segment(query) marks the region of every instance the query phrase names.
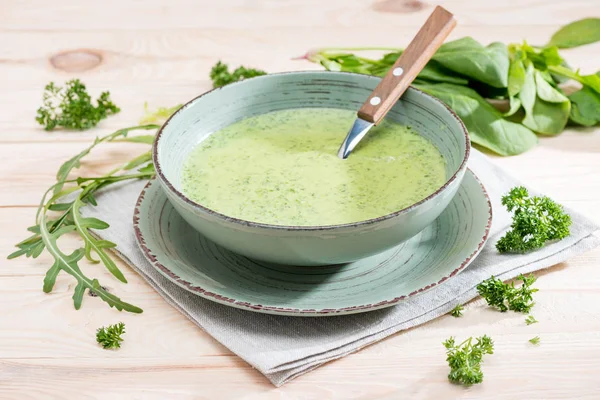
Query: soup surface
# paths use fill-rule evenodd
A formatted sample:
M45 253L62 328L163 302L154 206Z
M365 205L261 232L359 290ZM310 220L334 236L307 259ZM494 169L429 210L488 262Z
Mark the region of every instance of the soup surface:
M385 121L373 128L346 160L339 159L336 152L356 117L356 113L348 110L315 108L306 108L272 112L242 120L212 134L191 151L183 167L182 184L184 193L194 201L208 208L231 217L268 224L306 226L343 224L379 217L402 209L423 199L441 187L446 182L445 161L435 146L410 128L396 123Z

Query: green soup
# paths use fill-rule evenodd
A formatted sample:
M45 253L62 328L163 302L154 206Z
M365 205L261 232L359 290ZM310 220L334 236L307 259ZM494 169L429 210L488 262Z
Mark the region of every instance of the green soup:
M183 191L191 199L208 208L229 216L265 224L308 226L342 224L375 218L400 210L425 198L446 182L445 161L435 146L406 126L386 121L373 128L346 160L339 159L336 152L356 117L354 111L335 109L307 108L278 111L242 120L212 134L193 149L183 167L182 180Z

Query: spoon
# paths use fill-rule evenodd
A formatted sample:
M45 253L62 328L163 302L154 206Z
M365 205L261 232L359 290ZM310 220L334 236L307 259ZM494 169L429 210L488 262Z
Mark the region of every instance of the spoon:
M417 76L444 41L456 24L453 14L438 5L408 46L390 69L359 110L354 124L342 144L338 152L338 157L345 160L351 152L373 126L378 124L385 116Z

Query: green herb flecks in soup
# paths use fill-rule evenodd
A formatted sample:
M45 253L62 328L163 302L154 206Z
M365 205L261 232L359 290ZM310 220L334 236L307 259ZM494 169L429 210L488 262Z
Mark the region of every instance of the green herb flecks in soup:
M427 140L406 126L386 121L374 128L346 160L337 158L337 150L356 116L354 111L335 109L307 108L278 111L249 118L233 124L211 135L192 150L183 168L182 185L184 193L195 202L225 215L251 221L269 224L307 226L343 224L375 218L400 210L425 198L443 185L446 181L445 162L437 148Z

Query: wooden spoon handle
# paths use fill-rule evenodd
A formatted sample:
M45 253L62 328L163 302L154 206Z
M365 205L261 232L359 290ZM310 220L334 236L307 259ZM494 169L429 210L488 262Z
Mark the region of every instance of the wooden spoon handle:
M438 5L414 38L369 97L358 112L358 117L374 124L378 124L397 101L435 53L457 23L453 15Z

